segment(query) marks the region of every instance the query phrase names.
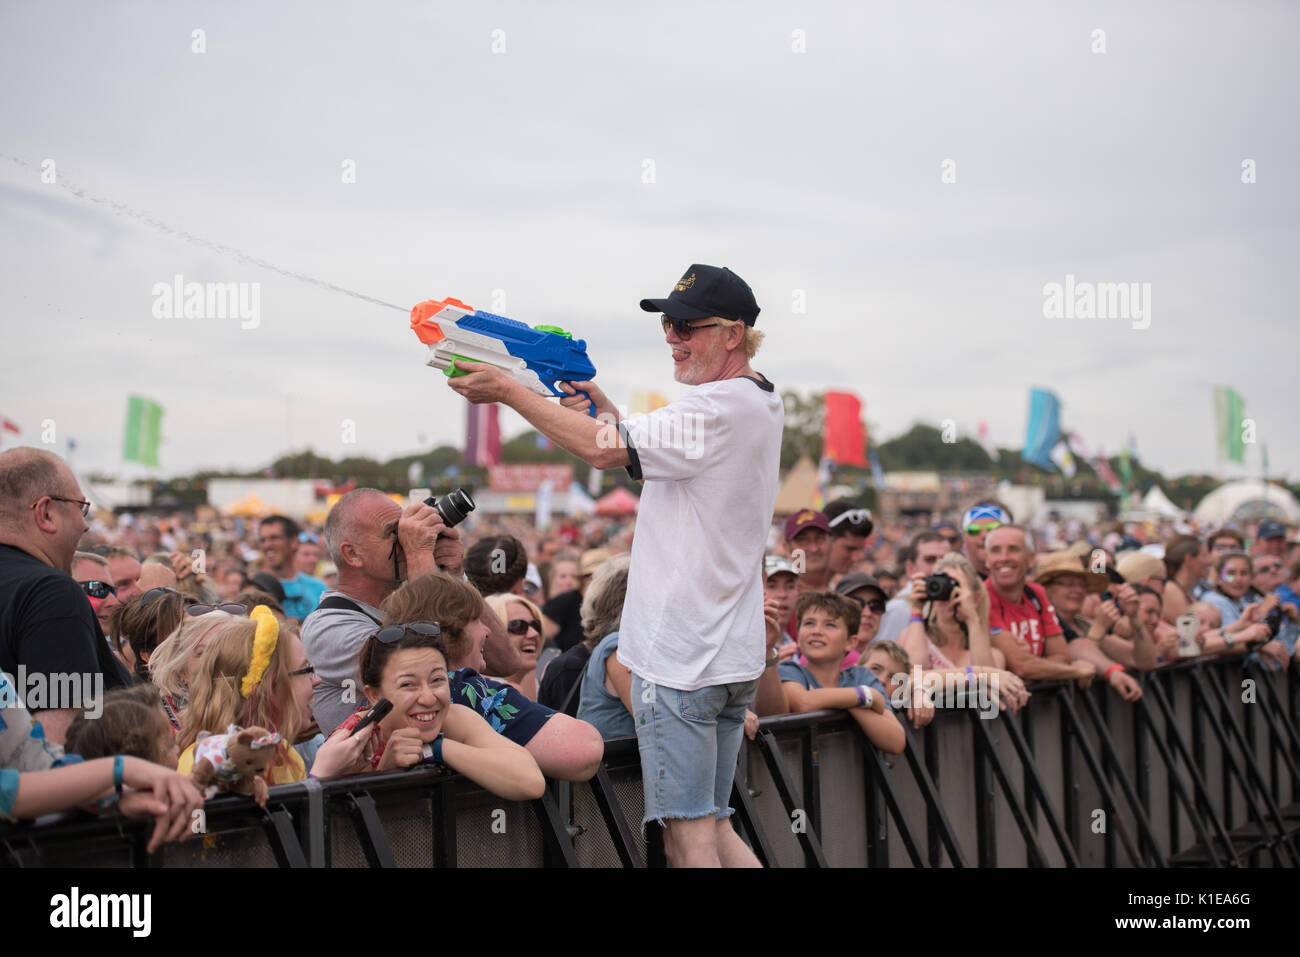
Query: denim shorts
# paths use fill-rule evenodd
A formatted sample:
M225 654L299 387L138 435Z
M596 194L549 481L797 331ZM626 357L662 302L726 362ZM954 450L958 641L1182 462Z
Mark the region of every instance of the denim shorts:
M632 677L631 698L642 766L645 803L643 823L671 819L694 819L711 816L724 820L734 812L729 804L744 728L744 716L755 695L760 680L704 687L693 691L682 691L649 683L634 673Z

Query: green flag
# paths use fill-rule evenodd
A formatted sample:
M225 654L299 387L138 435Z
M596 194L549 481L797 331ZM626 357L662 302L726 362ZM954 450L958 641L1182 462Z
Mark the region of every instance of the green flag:
M152 467L158 467L158 450L163 409L161 405L154 401L133 395L128 397L127 417L123 451L123 461L134 461Z
M1215 387L1215 406L1219 455L1220 459L1245 465L1245 451L1243 437L1244 399L1231 388L1225 387Z

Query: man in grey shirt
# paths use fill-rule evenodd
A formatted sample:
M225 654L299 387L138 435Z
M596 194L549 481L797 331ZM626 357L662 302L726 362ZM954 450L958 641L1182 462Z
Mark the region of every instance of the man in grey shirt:
M365 640L379 629L380 604L404 580L440 570L458 577L462 574L463 547L457 529L446 527L435 507L413 502L404 509L378 490L362 488L346 493L334 506L326 521L325 538L331 559L338 567L338 588L323 593L320 606L305 619L300 633L304 647L322 682L315 691L312 709L322 730L327 735L366 701L358 679L358 657ZM396 543L396 580L394 574L394 539Z

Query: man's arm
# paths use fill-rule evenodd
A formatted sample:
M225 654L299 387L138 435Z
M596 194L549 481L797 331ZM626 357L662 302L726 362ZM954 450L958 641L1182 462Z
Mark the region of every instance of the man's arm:
M491 365L457 360L457 367L468 374L448 379L448 385L474 403L499 402L512 408L550 440L594 467L602 470L627 466L631 461L627 449L622 447L616 423L593 418L556 403L534 392Z
M1006 656L1007 669L1024 679L1065 680L1083 677L1083 669L1087 669L1088 677L1094 672L1091 665L1068 662L1068 651L1061 647L1056 656L1039 658L1031 654L1026 646L1010 632L1002 631L992 636L993 645ZM1052 637L1064 646L1064 639L1060 636ZM1046 639L1049 644L1054 639ZM1065 662L1059 659L1065 657Z

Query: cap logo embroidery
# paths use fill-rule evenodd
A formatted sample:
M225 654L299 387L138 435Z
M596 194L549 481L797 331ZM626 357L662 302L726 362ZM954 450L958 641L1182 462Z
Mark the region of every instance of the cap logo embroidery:
M803 510L797 515L795 522L797 524L813 520L815 516L813 511L807 510Z
M687 276L682 278L674 287L674 291L681 292L693 287L696 277L693 272Z

